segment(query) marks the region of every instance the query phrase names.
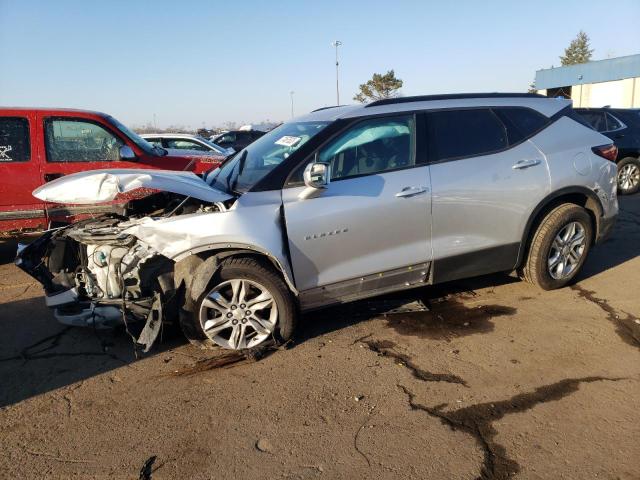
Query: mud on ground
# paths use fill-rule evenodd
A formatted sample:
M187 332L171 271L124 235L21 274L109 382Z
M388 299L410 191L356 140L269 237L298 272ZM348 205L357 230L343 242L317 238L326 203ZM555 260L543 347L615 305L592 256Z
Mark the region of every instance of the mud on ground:
M388 315L364 313L368 308L331 309L303 317L299 338L291 348L276 351L255 363L196 350L178 337L167 338L150 354L136 360L127 334L68 328L58 325L44 306L39 286L9 263L13 244L1 244L0 287L0 478L113 478L120 479L221 478L550 479L640 479L640 196L621 198L621 216L612 239L594 251L575 287L545 293L506 275L494 275L414 292L406 299L424 301L429 311Z

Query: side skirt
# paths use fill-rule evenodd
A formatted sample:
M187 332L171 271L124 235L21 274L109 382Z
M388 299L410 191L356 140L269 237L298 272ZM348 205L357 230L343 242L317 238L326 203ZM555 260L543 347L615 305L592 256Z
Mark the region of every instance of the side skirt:
M433 284L494 273L513 270L517 265L520 243L513 243L440 259L433 262L433 269L432 282Z
M420 287L429 283L430 263L420 263L392 270L369 275L314 288L300 292L299 297L301 310L306 311L332 305L345 303L396 291Z

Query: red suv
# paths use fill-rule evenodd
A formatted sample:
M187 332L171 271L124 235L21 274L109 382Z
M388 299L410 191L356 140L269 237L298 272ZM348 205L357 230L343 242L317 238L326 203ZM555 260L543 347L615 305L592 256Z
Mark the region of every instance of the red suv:
M110 168L141 168L175 170L186 170L201 173L217 166L223 161L224 157L193 152L165 150L150 144L111 116L97 112L62 109L0 108L0 237L45 228L53 223L68 223L81 217L114 209L114 205L77 206L46 203L35 198L31 193L34 189L53 179L79 171Z

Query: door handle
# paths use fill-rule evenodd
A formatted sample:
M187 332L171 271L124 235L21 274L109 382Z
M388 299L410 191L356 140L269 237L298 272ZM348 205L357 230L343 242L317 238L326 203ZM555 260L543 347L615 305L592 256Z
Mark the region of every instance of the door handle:
M399 192L394 195L399 198L416 196L428 192L428 188L424 187L405 187Z
M522 160L518 162L511 167L514 169L524 169L537 165L541 163L541 160L537 159L532 159L528 160Z
M64 176L64 174L62 173L46 173L45 172L44 177L45 182L48 182Z

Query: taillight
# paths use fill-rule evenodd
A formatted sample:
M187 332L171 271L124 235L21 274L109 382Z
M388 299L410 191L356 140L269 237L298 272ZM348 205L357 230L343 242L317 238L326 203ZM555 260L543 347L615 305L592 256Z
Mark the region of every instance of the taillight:
M592 147L592 151L597 155L606 159L614 162L617 158L618 152L618 148L613 144L604 145Z

